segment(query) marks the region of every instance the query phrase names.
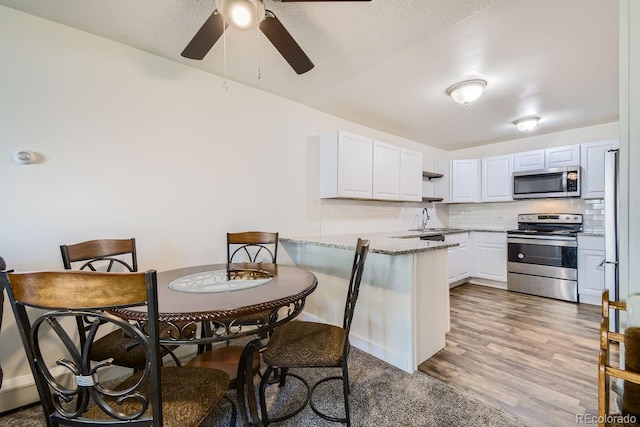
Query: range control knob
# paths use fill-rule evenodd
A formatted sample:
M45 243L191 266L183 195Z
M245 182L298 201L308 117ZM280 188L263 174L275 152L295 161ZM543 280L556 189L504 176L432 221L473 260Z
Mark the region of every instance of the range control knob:
M571 218L570 216L566 216L565 218L568 222Z
M520 253L516 256L520 259L524 259L525 255L521 253Z

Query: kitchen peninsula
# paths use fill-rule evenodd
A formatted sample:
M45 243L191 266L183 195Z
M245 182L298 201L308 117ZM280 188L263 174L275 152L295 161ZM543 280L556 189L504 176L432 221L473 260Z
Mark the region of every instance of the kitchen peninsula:
M449 290L447 272L447 249L459 244L424 240L420 240L421 232L400 232L396 233L363 233L356 235L307 236L303 237L281 237L280 242L289 257L288 261L315 274L318 279L318 288L307 300L302 319L325 322L338 325L342 325L345 300L357 237L370 240L370 249L365 268L350 335L352 345L410 373L416 371L419 364L445 347L445 334L449 328Z

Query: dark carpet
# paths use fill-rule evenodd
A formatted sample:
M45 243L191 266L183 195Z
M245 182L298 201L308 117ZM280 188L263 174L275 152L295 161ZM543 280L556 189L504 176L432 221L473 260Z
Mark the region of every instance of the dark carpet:
M408 374L353 347L349 361L351 392L350 397L352 426L426 426L441 427L478 426L513 427L528 426L523 421L460 392L437 380L421 373ZM267 400L270 413L277 415L294 407L303 395L303 386L292 377L284 388L279 389L277 385L269 386ZM339 416L345 415L340 381L332 381L319 387L314 395L314 400L322 411ZM0 416L0 425L7 427L25 427L46 426L40 405L27 408ZM295 417L276 425L283 426L337 426L342 424L327 421L319 417L308 407ZM208 427L229 426L230 404L223 400L202 425ZM337 374L339 370L291 369L296 373L307 379L311 385L319 378ZM229 397L235 400L235 392L229 392ZM239 416L237 426L241 425Z

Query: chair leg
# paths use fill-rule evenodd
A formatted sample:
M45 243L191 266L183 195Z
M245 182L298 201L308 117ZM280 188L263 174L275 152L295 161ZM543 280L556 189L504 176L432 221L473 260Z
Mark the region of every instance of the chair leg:
M173 359L176 364L176 366L181 366L181 364L178 358L173 352L172 350L165 346L160 346L164 349L168 351L167 352L164 356L168 355ZM162 361L161 362L162 364Z
M348 372L348 366L345 360L344 362L343 369L343 385L344 403L346 423L347 427L351 427L350 416L350 409L349 400L350 388Z
M267 366L267 367L260 382L259 391L259 396L261 413L262 423L264 427L268 426L269 421L267 412L266 403L266 395L265 391L268 380L273 370L272 366Z
M225 395L223 395L223 398L229 402L231 406L231 418L229 426L231 427L235 427L236 425L237 413L237 409L235 404L232 399Z
M260 402L262 418L262 425L266 426L270 423L277 423L293 417L299 413L309 404L312 391L307 381L299 375L288 372L288 368L286 369L280 368L281 381L284 385L283 377L290 376L297 379L306 389L306 395L304 400L298 408L284 415L270 419L269 418L267 411L265 395L266 386L273 383L269 383L269 378L276 368L268 365L260 382Z

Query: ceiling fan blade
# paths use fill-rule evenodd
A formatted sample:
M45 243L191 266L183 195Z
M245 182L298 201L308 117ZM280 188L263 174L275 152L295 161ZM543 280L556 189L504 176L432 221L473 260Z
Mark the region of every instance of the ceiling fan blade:
M180 55L184 57L197 60L202 60L220 37L228 26L219 12L216 9L205 22Z
M267 11L266 17L259 25L260 29L276 48L291 66L297 74L302 74L312 69L314 65L298 44L272 12Z

